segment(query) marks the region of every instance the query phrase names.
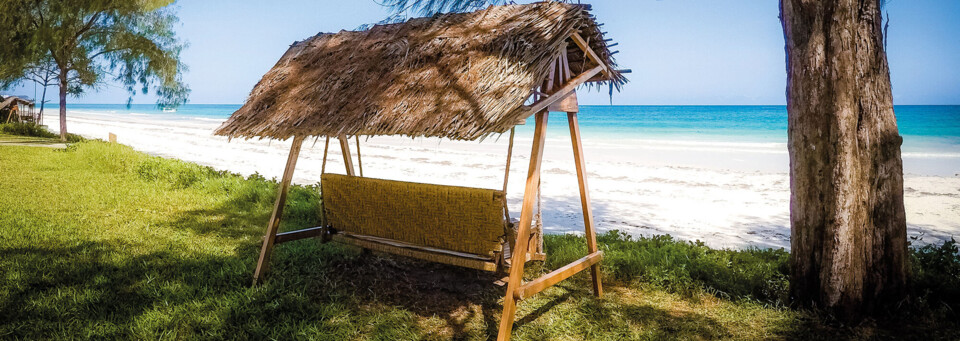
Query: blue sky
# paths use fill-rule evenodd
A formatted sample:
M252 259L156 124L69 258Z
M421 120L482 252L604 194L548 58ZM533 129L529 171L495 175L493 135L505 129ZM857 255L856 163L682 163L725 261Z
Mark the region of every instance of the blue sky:
M783 35L778 18L778 2L773 0L700 1L695 0L593 0L594 12L612 39L619 43L617 59L621 66L633 70L623 91L613 97L614 104L784 104L785 76ZM282 0L272 1L182 0L177 3L180 22L177 33L191 45L181 56L191 69L184 78L193 90L189 103L242 103L253 86L292 43L320 32L334 32L381 20L389 13L373 0ZM960 104L960 19L960 1L924 0L891 0L886 9L891 16L888 46L895 104ZM117 85L106 85L68 103L125 103L128 95ZM580 104L608 104L607 92L593 92L580 95ZM11 92L33 96L34 85L26 85ZM136 95L133 103L152 103L156 100L148 95Z

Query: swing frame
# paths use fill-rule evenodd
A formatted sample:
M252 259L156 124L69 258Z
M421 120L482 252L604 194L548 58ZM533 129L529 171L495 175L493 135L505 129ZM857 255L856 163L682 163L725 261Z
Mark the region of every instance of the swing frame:
M215 135L249 138L293 139L253 276L254 285L262 282L269 270L272 251L277 244L308 238L342 242L371 250L508 274L498 282L506 287L497 340L509 340L519 302L589 268L595 297L603 296L599 267L604 254L598 249L579 125L576 88L587 83L602 82L619 89L630 70L617 70L610 47L588 5L544 2L534 4L493 6L474 12L454 13L373 27L367 30L320 34L294 43L256 85L244 105L215 131ZM388 181L364 177L358 136L395 135L474 140L511 131L503 191ZM528 282L523 279L526 261L543 260L539 208L540 178L550 112L567 114L583 216L587 255ZM321 226L278 233L287 195L303 142L308 136L325 137L321 183L323 214ZM521 124L534 115L535 124L519 219L511 219L505 200L516 125ZM331 138L339 139L346 175L325 174ZM348 141L351 136L357 142L356 170Z
M530 111L535 117L535 127L516 240L512 252L506 291L498 336L498 340L508 340L511 334L518 302L534 295L576 274L590 268L594 295L599 298L603 293L599 264L603 257L603 252L598 250L594 220L590 201L585 160L579 125L575 89L601 73L607 74L611 71L577 32L569 37L592 61L598 65L574 77L570 74L565 45L562 45L555 64L541 88L541 93L545 95L530 106ZM531 226L539 187L549 111L566 112L573 151L584 223L588 255L528 282L523 281L524 266L529 257L530 249ZM255 285L260 283L268 269L273 247L277 244L301 239L328 235L325 226L280 233L278 231L288 190L304 138L298 135L294 137L278 192L277 199L267 227L253 279ZM347 175L356 176L347 135L338 135ZM326 136L324 156L325 161L330 137ZM357 137L358 161L360 161L359 148L359 139ZM388 246L377 250L390 252ZM372 242L364 248L374 248ZM351 243L363 247L364 243Z

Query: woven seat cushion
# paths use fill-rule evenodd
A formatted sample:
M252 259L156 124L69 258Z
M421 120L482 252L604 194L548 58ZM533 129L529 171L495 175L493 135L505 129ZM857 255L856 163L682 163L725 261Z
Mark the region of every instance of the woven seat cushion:
M504 196L502 191L487 189L405 182L332 174L323 174L321 182L324 213L327 224L340 231L391 239L418 245L493 257L493 253L501 249L500 237L504 234L502 203Z

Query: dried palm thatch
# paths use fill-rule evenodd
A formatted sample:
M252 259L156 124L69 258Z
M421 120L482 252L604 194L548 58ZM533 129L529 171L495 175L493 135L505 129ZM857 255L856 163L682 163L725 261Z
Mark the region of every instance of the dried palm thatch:
M34 102L32 101L13 96L6 97L5 99L0 96L0 100L3 100L0 103L0 109L5 109L11 106L16 105L21 105L34 106Z
M292 136L381 135L427 136L471 140L506 131L530 115L526 102L535 88L544 81L550 68L573 33L579 33L611 68L615 65L597 24L588 12L589 6L547 2L533 4L494 6L476 12L449 14L414 19L401 23L375 26L365 31L344 31L334 34L321 34L293 44L274 67L256 84L245 104L214 132L229 137L286 139ZM566 50L574 74L596 66L571 42ZM626 79L613 70L610 75L595 81L609 82L618 88Z

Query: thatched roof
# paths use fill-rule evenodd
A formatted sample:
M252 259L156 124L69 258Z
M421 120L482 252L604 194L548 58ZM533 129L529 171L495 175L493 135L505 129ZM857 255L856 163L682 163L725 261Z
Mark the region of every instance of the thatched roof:
M534 4L494 6L476 12L449 14L413 19L403 23L375 26L365 31L344 31L334 34L321 34L293 44L274 67L256 85L244 105L216 130L217 135L248 138L259 137L283 139L296 135L386 135L431 136L471 140L508 130L529 115L529 107L524 104L537 84L542 84L562 45L577 31L612 69L615 64L594 19L587 12L588 6L543 2ZM573 74L596 66L571 42L567 51ZM618 87L626 80L614 70L606 80Z
M17 105L21 104L30 106L34 106L34 102L26 99L20 98L15 96L11 96L4 98L0 95L0 99L2 99L2 102L0 102L0 110L11 106L12 105Z

